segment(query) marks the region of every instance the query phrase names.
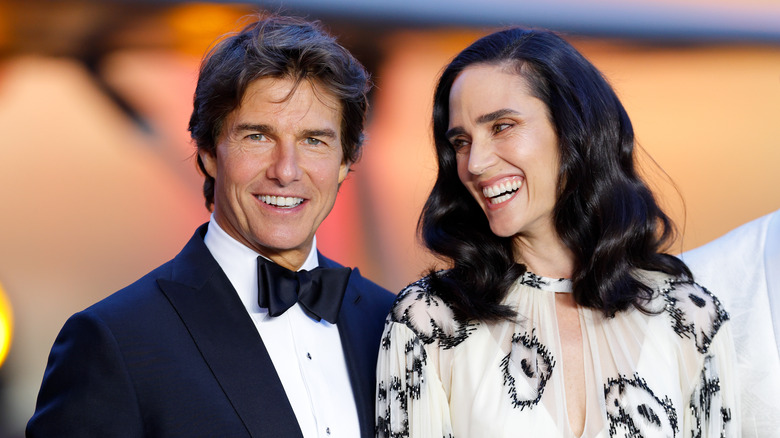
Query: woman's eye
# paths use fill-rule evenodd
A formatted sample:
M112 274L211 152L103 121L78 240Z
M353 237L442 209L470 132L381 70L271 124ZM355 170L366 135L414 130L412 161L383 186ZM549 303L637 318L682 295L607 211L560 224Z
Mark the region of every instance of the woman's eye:
M458 138L455 139L451 139L450 142L453 148L456 152L461 150L465 147L470 143L466 140Z

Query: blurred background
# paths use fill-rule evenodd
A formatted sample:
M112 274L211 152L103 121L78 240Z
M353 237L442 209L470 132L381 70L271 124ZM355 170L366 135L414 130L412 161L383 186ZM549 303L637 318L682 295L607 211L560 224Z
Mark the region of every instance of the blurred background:
M415 231L418 212L431 186L435 170L429 127L432 89L440 69L453 55L481 35L512 24L558 30L604 72L619 94L633 120L647 177L682 231L670 253L695 248L748 221L780 208L780 3L776 0L647 0L643 1L441 0L298 0L245 3L168 1L0 0L0 438L19 438L32 411L50 347L65 318L122 287L174 256L209 214L204 205L187 127L198 66L203 54L221 34L239 28L245 15L265 10L318 19L371 70L375 86L364 156L344 185L335 208L318 233L320 250L389 288L398 291L436 261L420 247Z

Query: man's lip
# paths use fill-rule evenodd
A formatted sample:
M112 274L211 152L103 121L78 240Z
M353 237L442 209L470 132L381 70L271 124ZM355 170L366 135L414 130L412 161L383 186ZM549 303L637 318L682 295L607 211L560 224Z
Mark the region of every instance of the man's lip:
M305 198L297 196L290 196L274 194L258 194L254 196L263 204L279 208L294 208L300 205L306 201Z

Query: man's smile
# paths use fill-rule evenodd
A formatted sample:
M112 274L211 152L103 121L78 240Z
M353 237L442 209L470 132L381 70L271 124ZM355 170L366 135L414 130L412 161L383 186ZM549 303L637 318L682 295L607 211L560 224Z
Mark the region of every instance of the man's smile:
M269 205L277 207L286 208L294 208L303 203L304 199L299 197L291 197L271 195L260 195L256 197L262 202Z

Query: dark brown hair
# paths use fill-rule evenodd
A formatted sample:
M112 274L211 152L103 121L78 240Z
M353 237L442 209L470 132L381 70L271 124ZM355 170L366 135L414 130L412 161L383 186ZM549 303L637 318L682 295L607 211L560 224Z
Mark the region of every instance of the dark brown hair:
M359 159L364 136L363 129L368 106L367 93L370 88L368 74L360 63L316 22L309 22L292 17L270 16L258 18L239 32L220 41L206 56L201 65L194 98L194 106L189 125L189 130L199 152L205 152L214 155L216 151L216 142L221 132L225 118L239 106L246 90L253 81L265 77L294 79L297 84L304 80L315 82L325 91L333 94L341 103L341 135L344 160L353 164ZM198 165L205 178L203 190L207 209L212 207L214 194L214 179L206 171L199 156Z

